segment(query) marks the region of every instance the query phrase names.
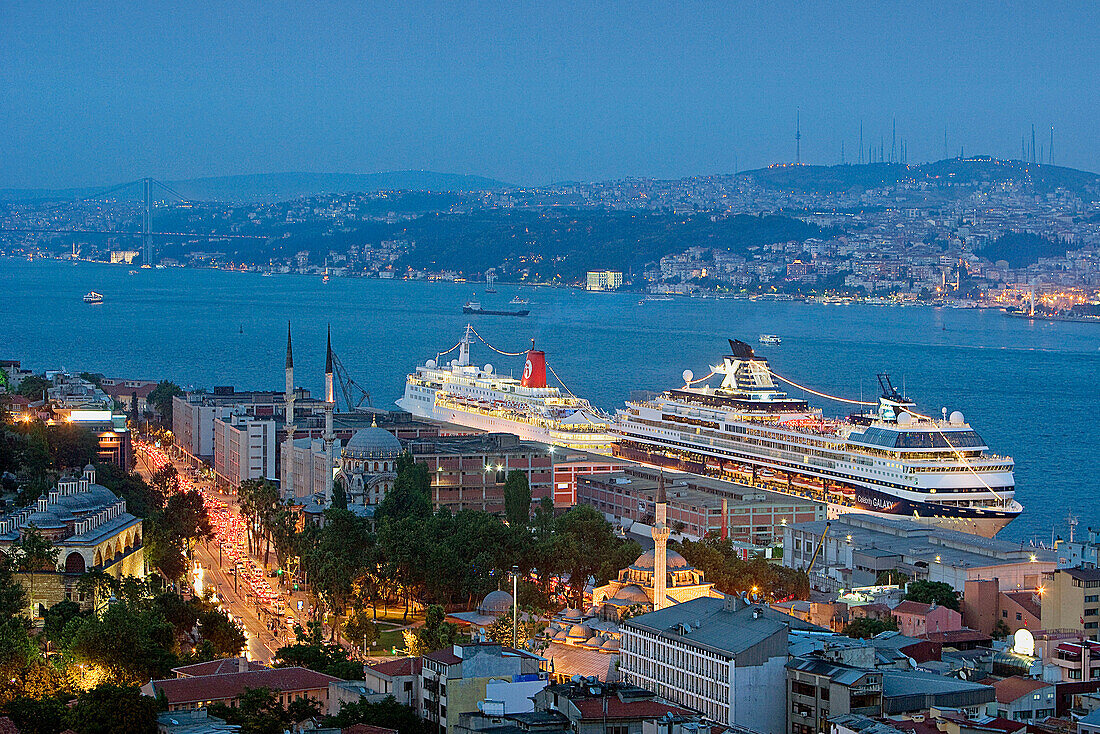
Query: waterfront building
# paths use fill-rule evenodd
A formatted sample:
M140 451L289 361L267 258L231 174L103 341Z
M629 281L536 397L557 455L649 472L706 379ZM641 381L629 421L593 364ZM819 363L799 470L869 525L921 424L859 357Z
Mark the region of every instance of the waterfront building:
M272 419L234 412L213 421L213 464L216 483L236 489L244 481L254 479L276 480L276 422Z
M588 271L586 275L586 289L590 291L601 291L616 290L623 284L622 272L611 270L601 270L597 271Z
M1038 589L1043 574L1054 571L1057 556L1054 552L899 518L861 513L848 513L829 522L819 521L789 525L784 528L784 566L805 571L821 544L811 577L812 585L830 590L872 585L881 571L901 571L911 579L945 582L957 591L962 592L968 579L998 579L1001 591Z
M512 433L491 433L475 435L424 437L409 441L408 448L416 462L426 464L431 478L433 508L472 509L498 514L504 513L504 486L509 472L520 471L526 476L531 492L533 510L543 498L552 497L551 453L546 445L520 439Z
M1070 630L1083 632L1087 637L1100 640L1100 569L1071 568L1052 570L1045 574L1042 584L1044 589L1041 598L1041 625L1044 630Z
M97 455L100 461L113 464L127 469L131 466L132 454L131 438L125 414L114 412L114 400L89 380L59 371L51 371L46 373L52 384L46 391L46 398L49 409L49 423L62 423L78 426L95 434L98 445Z
M634 463L608 456L561 447L551 447L551 454L553 461L553 499L555 508L568 508L577 504L577 487L578 477L584 475L613 473L622 471Z
M680 472L664 471L663 475L666 488L668 521L677 534L696 540L710 532L761 548L778 544L782 540L785 527L791 524L825 520L826 504L818 501ZM590 505L624 526L649 525L656 513L656 497L661 470L634 464L619 472L607 474L582 474L577 477L577 503Z
M64 600L75 601L85 609L104 601L87 597L77 589L77 581L87 571L101 571L117 578L128 575L144 579L145 573L142 520L127 511L125 501L106 488L95 483L95 468L89 464L78 477L62 477L54 488L31 505L0 517L0 551L7 553L33 529L47 539L59 550L56 566L34 572L33 583L24 583L32 618L37 618L42 610Z
M785 730L784 700L775 694L786 686L785 665L788 659L788 634L791 629L823 630L760 604L751 603L736 595L722 599L703 597L621 621L620 672L624 681L652 691L674 704L692 709L721 724L741 726L761 732L776 732Z

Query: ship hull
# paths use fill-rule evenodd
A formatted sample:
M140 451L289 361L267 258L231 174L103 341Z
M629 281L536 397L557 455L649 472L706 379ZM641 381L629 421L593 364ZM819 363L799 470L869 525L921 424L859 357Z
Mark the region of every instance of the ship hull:
M752 471L751 475L741 474L734 476L703 455L682 455L653 450L636 442L624 441L614 446L614 456L654 466L722 479L797 497L813 499L827 504L830 517L856 512L908 519L992 538L1018 515L1020 511L948 506L905 499L871 488L832 480L818 488L796 483L805 479L820 480L796 472Z
M530 309L523 309L511 311L504 310L477 309L467 306L463 308L463 314L482 315L525 317L529 315Z
M467 411L433 405L426 406L406 397L399 400L395 404L414 415L431 420L446 422L487 432L512 433L521 439L556 446L561 446L601 454L610 455L612 451L612 442L617 438L610 434L578 434L556 430L496 416L489 416L473 411Z

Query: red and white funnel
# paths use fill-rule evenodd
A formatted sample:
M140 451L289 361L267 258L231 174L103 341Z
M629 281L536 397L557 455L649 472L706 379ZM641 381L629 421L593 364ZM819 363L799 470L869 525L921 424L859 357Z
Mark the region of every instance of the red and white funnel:
M521 381L521 385L525 387L547 387L546 372L545 353L540 350L531 349L527 353L527 357Z

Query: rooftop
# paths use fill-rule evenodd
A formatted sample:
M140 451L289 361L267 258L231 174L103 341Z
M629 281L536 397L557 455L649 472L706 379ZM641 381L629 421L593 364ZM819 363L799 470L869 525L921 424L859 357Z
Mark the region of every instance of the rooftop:
M1053 686L1054 684L1035 679L1013 676L994 681L992 685L996 692L996 700L1000 703L1011 703L1023 697L1040 689Z
M170 704L197 703L237 698L246 688L269 688L279 691L301 691L327 688L329 683L340 679L301 667L290 667L242 672L157 680L143 686L143 691L152 696L162 691Z
M379 663L367 666L368 669L382 675L394 677L419 675L421 671L422 662L420 657L407 657Z

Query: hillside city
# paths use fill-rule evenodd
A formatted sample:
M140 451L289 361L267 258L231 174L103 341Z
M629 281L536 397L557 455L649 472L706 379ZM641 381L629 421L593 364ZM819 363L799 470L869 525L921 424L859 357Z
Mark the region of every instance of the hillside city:
M209 267L332 276L481 281L490 273L499 281L586 287L589 272L621 272L621 288L654 293L699 296L740 296L1004 306L1051 314L1094 317L1100 288L1100 180L1095 175L1053 166L985 158L959 158L919 167L885 164L834 166L779 166L731 175L668 180L638 179L466 192L382 191L308 196L280 202L220 203L164 198L153 207L154 232L178 233L155 236L156 265ZM24 257L67 257L142 265L142 238L112 233L141 231L142 208L134 201L106 198L70 203L49 199L0 201L0 254Z

